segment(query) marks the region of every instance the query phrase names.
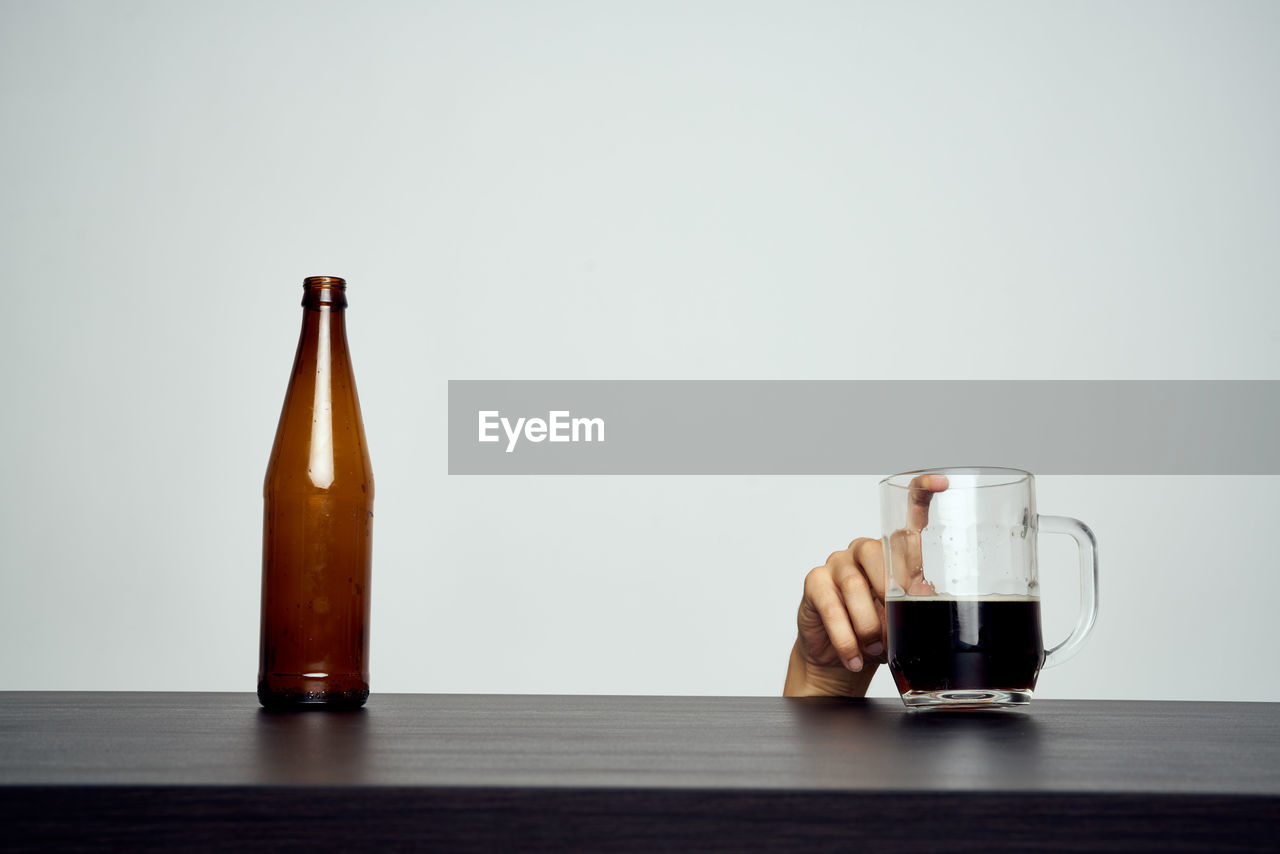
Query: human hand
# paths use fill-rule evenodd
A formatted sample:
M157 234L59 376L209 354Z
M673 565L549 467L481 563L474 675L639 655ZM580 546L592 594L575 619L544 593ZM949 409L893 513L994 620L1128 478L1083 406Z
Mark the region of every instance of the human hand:
M797 619L797 638L792 650L783 696L863 696L878 665L885 661L884 602L886 581L882 541L868 538L857 538L845 549L832 553L825 563L807 573ZM887 537L893 553L894 582L912 595L928 595L934 590L923 574L919 531L927 525L929 504L934 494L948 488L947 478L939 475L922 475L911 482L907 526Z

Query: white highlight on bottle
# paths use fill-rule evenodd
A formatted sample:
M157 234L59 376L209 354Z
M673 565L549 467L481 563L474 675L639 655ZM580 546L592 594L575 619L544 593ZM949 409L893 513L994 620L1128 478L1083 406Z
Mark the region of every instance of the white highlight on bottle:
M496 443L502 441L505 433L506 446L505 453L512 453L522 437L528 442L537 443L548 441L555 443L603 443L605 439L605 420L600 417L572 417L568 410L554 410L549 412L547 419L518 417L513 423L511 419L501 416L500 410L483 410L478 412L478 443Z
M327 488L332 485L334 478L334 465L332 412L330 324L328 315L320 319L317 352L317 372L315 387L308 473L313 484L319 488ZM322 307L322 311L327 315L328 309Z

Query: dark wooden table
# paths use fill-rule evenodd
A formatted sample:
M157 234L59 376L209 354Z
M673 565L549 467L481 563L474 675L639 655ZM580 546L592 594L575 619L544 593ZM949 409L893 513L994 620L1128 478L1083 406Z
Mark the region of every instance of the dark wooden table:
M252 694L146 693L0 693L0 849L167 850L192 846L254 851L351 847L385 850L749 851L753 850L926 851L1280 851L1280 704L1037 701L1027 711L998 713L907 713L898 701L753 698L375 695L361 712L283 714L260 711Z

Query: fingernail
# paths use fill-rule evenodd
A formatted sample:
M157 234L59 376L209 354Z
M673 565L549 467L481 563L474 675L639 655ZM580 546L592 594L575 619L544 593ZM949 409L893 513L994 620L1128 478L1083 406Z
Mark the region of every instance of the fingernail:
M846 665L850 671L859 672L863 667L863 659L859 656L854 656L847 660Z
M884 648L882 642L876 641L865 646L865 650L869 655L876 656L882 653Z

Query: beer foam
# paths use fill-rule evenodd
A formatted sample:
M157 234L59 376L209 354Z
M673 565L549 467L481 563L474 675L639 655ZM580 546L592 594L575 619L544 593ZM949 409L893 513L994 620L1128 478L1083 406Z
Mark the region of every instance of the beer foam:
M911 595L904 594L898 595L891 595L886 598L885 603L934 601L951 602L1040 602L1040 596L1024 594L1005 594L991 593L987 594L961 595L955 594Z

